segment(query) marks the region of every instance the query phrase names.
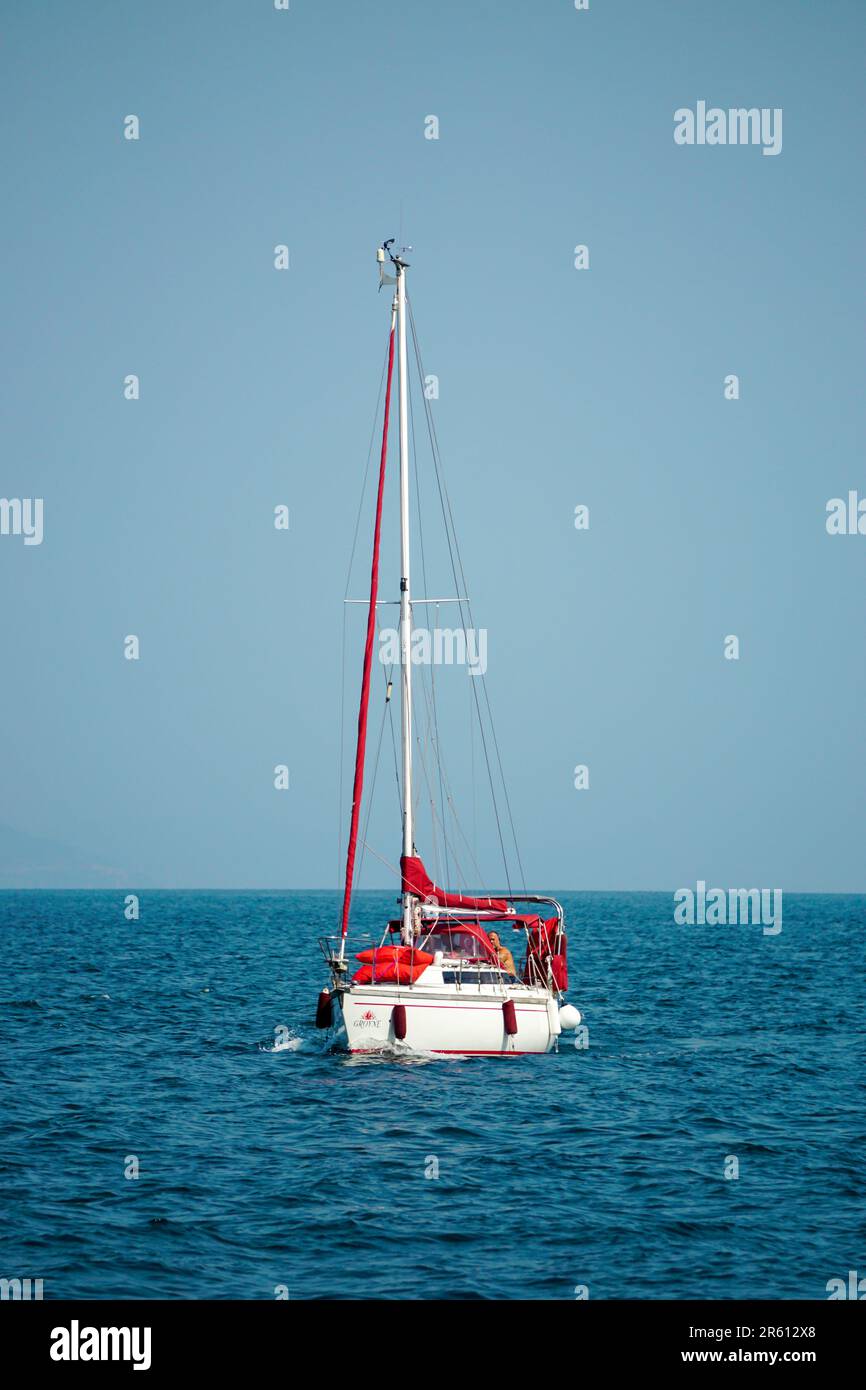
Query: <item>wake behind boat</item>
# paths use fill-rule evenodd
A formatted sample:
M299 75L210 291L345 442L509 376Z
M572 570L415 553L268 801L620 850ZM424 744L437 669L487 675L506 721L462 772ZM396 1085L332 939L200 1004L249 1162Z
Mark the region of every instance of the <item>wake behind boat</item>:
M351 815L340 934L320 941L332 982L319 996L316 1025L333 1031L336 1042L354 1053L395 1048L429 1053L489 1055L543 1053L554 1049L562 1032L580 1026L579 1010L564 1001L567 988L567 947L563 909L553 897L511 891L474 895L440 889L430 878L416 849L413 783L413 605L457 602L465 618L469 600L412 599L410 584L409 391L407 360L407 262L389 241L379 249L380 285L394 285L388 346L384 410ZM395 347L398 361L400 508L399 636L402 852L400 859L400 916L384 925L380 944L362 951L350 962L347 947L363 791L373 652L377 626L379 561ZM455 585L464 589L462 567L453 564L457 537L448 535ZM512 940L526 949L519 973L510 948ZM432 752L440 760L434 691ZM448 848L443 809L433 823ZM387 681L386 706L390 705L391 681ZM485 758L490 762L481 724ZM447 526L451 508L443 508ZM480 724L482 708L475 692Z

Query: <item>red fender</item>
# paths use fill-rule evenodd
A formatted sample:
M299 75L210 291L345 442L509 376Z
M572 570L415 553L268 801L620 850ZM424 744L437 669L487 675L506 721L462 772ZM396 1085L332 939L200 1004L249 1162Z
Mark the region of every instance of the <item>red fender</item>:
M332 999L328 988L322 990L318 998L315 1023L316 1028L325 1029L332 1027Z

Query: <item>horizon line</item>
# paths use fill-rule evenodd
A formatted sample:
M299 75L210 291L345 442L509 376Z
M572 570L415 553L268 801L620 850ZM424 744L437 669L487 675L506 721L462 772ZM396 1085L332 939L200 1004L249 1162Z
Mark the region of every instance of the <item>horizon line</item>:
M195 893L324 893L343 895L343 887L269 887L257 885L234 887L200 885L190 886L151 885L146 887L68 884L64 885L0 885L0 893L27 892L66 892L137 893L160 892ZM601 893L646 894L674 894L681 889L657 888L574 887L551 890L545 895ZM798 888L773 890L790 894L833 896L866 896L866 888L856 889L839 888L835 889ZM391 894L399 900L400 892L386 888L354 888L352 894ZM496 898L503 895L495 891L479 895ZM742 891L763 891L760 889L747 889ZM742 890L727 888L727 892ZM512 895L520 899L522 894Z

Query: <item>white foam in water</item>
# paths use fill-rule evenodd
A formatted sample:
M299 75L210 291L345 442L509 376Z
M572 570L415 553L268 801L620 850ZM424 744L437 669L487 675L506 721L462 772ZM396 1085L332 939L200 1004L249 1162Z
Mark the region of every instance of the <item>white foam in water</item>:
M342 1058L344 1064L349 1064L392 1063L396 1061L401 1063L420 1064L445 1061L450 1062L458 1062L466 1060L466 1056L459 1054L445 1054L412 1048L405 1044L394 1041L384 1042L379 1048L354 1053L345 1053Z
M273 1042L259 1044L260 1050L271 1053L276 1053L284 1051L296 1051L301 1050L304 1045L304 1038L295 1036L288 1036L275 1039Z

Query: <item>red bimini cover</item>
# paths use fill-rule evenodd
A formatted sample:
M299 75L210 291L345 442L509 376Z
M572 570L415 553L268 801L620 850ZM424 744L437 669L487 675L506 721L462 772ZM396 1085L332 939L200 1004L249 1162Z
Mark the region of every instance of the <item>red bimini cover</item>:
M441 907L464 909L468 911L494 911L504 914L514 912L504 900L487 897L475 897L445 891L436 886L429 877L419 856L402 856L401 861L402 891L416 896L423 901L427 901Z

